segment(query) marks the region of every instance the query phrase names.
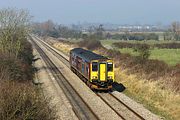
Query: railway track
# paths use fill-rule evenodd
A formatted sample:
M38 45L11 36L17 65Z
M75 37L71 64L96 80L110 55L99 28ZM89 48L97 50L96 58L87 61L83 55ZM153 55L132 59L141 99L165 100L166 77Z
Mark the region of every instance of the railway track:
M51 53L64 63L68 68L70 68L69 61L69 60L59 53L57 49L52 47L53 46L47 45L48 44L36 37L34 38L41 40L38 42L41 42L44 46L44 47L50 51L51 51Z
M135 120L145 120L145 119L132 109L122 101L117 98L116 96L111 93L96 93L97 95L98 96L112 109L120 116L121 116L122 119L127 120L127 119L132 120L132 119Z
M47 66L52 73L53 77L56 79L58 84L63 91L66 96L70 102L73 108L73 110L77 117L81 120L85 120L90 119L96 120L100 119L98 117L89 106L81 97L73 87L66 79L59 70L56 66L46 54L42 48L33 40L33 37L31 40L33 44L37 50L38 51L45 62Z
M122 101L116 97L116 96L111 93L97 93L95 94L103 100L101 101L104 101L118 116L125 120L127 119L132 120L130 119L137 120L145 120L145 118L144 118L140 115L134 110L132 109ZM57 50L51 46L46 43L38 38L36 38L40 40L40 41L46 48L47 49L52 52L53 56L54 55L60 60L69 68L70 68L69 61L69 60L59 53L58 50Z

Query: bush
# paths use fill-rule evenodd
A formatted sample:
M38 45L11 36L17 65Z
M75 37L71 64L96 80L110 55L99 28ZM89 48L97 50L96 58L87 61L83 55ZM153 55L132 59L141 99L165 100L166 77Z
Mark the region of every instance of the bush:
M155 47L162 49L179 49L180 47L180 43L177 43L173 42L171 43L164 43L158 44L154 44L154 48Z
M108 56L113 57L115 57L116 55L116 57L121 55L120 51L113 49L108 49L107 52Z
M81 47L85 47L90 50L94 50L94 49L103 47L100 41L96 40L91 39L93 40L89 39L88 39L86 40L81 41L77 44Z
M153 44L149 47L155 47L161 49L179 49L180 47L180 43L174 42L170 43L163 43L157 44ZM113 46L119 48L131 48L140 47L143 45L140 43L136 43L122 42L117 42L113 43Z
M16 80L21 81L32 80L33 78L33 71L34 73L33 69L32 62L33 61L32 48L31 44L28 42L24 42L23 45L23 47L19 54L18 59L16 59L12 56L8 56L8 55L2 53L0 56L0 74L6 74L7 77L8 75L8 79L11 80ZM5 69L6 73L3 72Z
M138 45L138 46L134 48L134 51L139 53L139 56L137 57L138 59L137 60L141 63L143 63L149 58L150 54L150 46L147 44L142 44Z
M31 84L27 83L8 82L2 82L1 80L0 85L0 119L3 120L46 120L55 120L56 118L55 112L54 110L49 108L50 100L51 99L46 98L45 100L43 96L38 90L39 89L34 88Z
M27 64L30 65L31 65L34 58L32 51L33 51L32 48L32 47L31 43L30 43L26 41L27 42L23 42L22 45L22 47L20 52L18 58L22 60L22 62Z
M147 40L158 40L159 38L159 36L157 34L153 33L130 33L128 34L115 34L111 36L112 39L121 40L140 40L138 41Z
M125 42L117 42L113 43L113 46L119 48L133 48L137 45L136 44Z

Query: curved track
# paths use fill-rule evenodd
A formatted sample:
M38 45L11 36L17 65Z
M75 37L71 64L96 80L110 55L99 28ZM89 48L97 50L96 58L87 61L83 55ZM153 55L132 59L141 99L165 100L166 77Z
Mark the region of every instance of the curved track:
M111 93L96 93L96 95L102 99L115 113L123 119L126 120L126 119L141 120L146 120L134 110L132 109L122 101L116 97L116 96ZM47 49L52 52L53 56L54 55L60 60L69 68L70 68L69 61L69 60L59 53L57 49L54 48L48 44L38 38L37 38L44 46Z
M42 49L37 43L37 42L34 41L32 37L31 40L33 44L37 50L38 51L45 62L47 66L50 70L52 73L54 78L57 80L58 84L63 91L66 96L70 102L73 108L73 110L78 118L82 120L92 119L95 120L99 119L98 117L85 102L73 87L66 79L59 70L56 66L46 54Z

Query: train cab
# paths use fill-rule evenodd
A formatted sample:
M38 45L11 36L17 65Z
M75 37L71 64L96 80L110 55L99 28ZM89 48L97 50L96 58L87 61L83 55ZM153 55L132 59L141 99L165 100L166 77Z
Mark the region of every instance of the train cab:
M88 85L89 86L93 89L106 90L111 89L114 81L114 67L113 60L104 56L94 53L91 51L80 48L75 48L70 51L70 62L71 70L78 75L81 79L85 80Z

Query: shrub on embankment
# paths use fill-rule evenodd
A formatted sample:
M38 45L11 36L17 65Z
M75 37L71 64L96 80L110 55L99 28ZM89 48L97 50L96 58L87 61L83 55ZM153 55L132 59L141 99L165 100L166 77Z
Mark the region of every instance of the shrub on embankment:
M0 119L3 120L47 120L54 120L56 119L55 115L55 111L52 110L54 109L50 109L49 106L50 100L44 97L41 92L30 83L28 82L19 83L10 81L0 81Z
M0 9L0 66L0 120L30 120L34 119L39 120L55 120L55 111L49 107L50 100L45 98L44 97L37 87L32 84L34 73L34 69L32 65L33 60L32 47L30 43L27 40L29 33L29 16L27 12L28 11L13 9Z
M51 105L50 104L50 99L44 97L42 92L39 87L33 85L32 82L34 74L34 69L32 65L33 60L32 47L30 43L26 41L23 45L23 49L19 54L18 59L14 59L14 57L10 57L5 54L1 54L0 57L0 119L2 120L6 120L10 119L14 120L25 119L32 119L55 120L56 118L56 113L55 108L50 108L53 106Z
M158 43L154 44L146 44L148 45L152 48L157 47L155 48L164 49L179 49L180 47L180 43L176 42L170 42L168 43L160 43L156 44ZM122 48L133 48L141 46L143 43L137 43L123 42L116 42L112 44L113 46L121 49Z
M78 43L79 47L84 47L90 50L95 50L93 49L104 47L102 46L100 41L94 39L92 40L87 39L82 41L81 41Z
M33 78L33 74L34 70L32 64L33 58L32 51L32 47L30 43L28 42L24 42L23 49L21 50L17 59L15 59L13 55L11 56L7 56L7 55L2 53L0 56L0 73L3 73L4 70L6 70L6 73L4 74L8 73L8 79L10 80L23 81L32 80Z

